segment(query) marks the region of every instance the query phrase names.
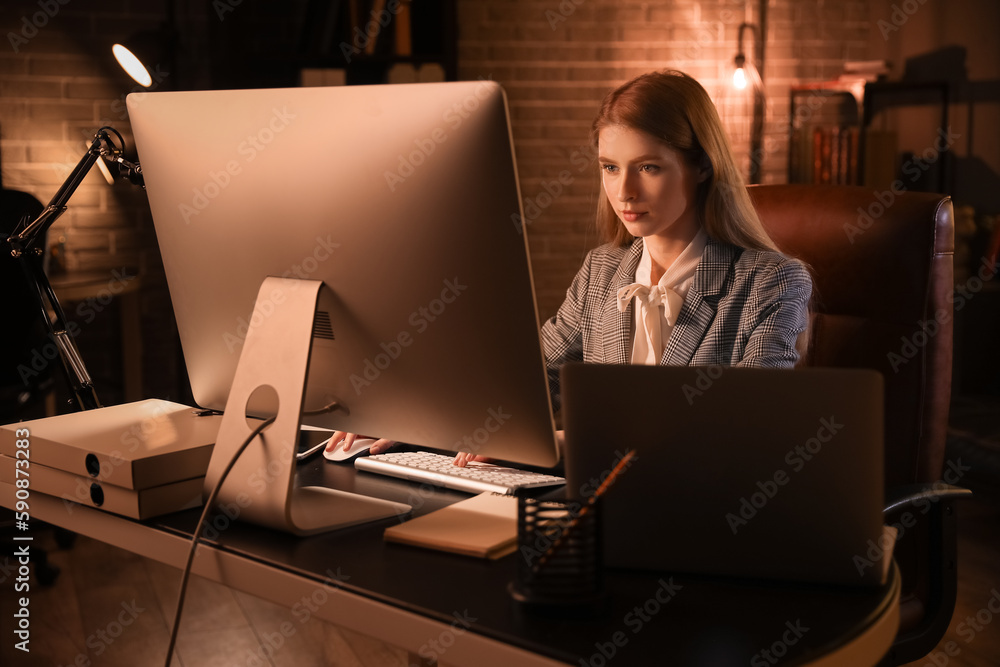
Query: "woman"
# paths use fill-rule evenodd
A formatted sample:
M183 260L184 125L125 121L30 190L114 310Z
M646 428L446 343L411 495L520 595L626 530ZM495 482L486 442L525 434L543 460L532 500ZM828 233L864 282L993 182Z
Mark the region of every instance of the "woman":
M567 362L793 367L798 359L798 338L807 328L812 281L803 263L780 254L764 230L748 196L714 105L703 87L691 77L678 71L646 73L624 84L606 97L592 128L605 193L598 205L598 226L606 243L588 254L557 314L543 325L542 334L554 402L559 400L559 368Z
M596 143L605 196L599 199L597 222L605 243L588 254L556 315L543 324L542 336L554 406L559 407L559 368L567 362L793 367L799 357L797 341L807 327L812 280L804 264L781 254L765 232L752 205L714 105L704 88L690 76L676 71L646 73L620 86L606 97L592 127L592 140ZM392 443L381 439L370 450L373 454L387 449ZM459 452L455 464L462 465L478 457ZM334 442L343 435L349 448L353 435L337 433Z

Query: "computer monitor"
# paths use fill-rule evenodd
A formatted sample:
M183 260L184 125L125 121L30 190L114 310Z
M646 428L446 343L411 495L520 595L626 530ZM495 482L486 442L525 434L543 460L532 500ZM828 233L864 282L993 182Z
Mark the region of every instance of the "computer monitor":
M479 82L130 94L127 103L195 403L204 408L225 410L246 338L271 330L251 379L249 413L261 416L276 412L273 391L254 390L276 371L299 372L283 355L306 354L310 373L303 409L310 412L335 400L338 410L302 419L308 423L449 451L467 450L501 460L546 467L558 460L525 235L505 95L496 82ZM237 493L259 466L292 463L291 444L249 448L222 488ZM302 315L288 313L289 302L314 303L320 300L311 341L285 337ZM273 519L272 508L251 520L281 528L288 517ZM256 505L277 504L293 476L289 470L275 496ZM344 514L347 501L338 497L319 512ZM222 454L218 445L206 481L217 479ZM294 398L280 397L281 409L298 413ZM262 280L275 277L260 295ZM292 532L316 532L293 525Z

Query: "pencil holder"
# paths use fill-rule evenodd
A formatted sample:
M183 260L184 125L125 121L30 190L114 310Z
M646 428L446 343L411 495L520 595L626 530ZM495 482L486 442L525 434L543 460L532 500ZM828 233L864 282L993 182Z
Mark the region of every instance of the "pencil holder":
M563 500L543 500L527 497L519 497L518 510L518 545L516 578L509 587L512 597L523 605L537 609L575 614L591 614L601 609L606 599L603 586L600 500L584 501L571 499Z

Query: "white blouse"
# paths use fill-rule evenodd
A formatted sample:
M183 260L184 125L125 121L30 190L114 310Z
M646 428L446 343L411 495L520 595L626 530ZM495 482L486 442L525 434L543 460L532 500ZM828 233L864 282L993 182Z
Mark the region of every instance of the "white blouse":
M694 238L662 275L656 286L651 285L651 274L652 262L647 245L643 244L643 252L636 270L634 283L619 290L617 306L620 312L624 312L634 297L635 303L634 315L635 319L631 364L658 365L684 301L693 281L695 272L707 243L707 234L701 228Z

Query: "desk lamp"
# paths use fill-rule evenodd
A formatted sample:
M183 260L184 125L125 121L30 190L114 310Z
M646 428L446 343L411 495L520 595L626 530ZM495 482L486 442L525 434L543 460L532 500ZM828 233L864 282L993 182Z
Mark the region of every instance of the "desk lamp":
M68 201L93 166L100 160L110 163L119 176L137 185L143 185L141 167L123 158L124 142L119 132L110 127L103 127L98 130L84 155L40 215L32 222L22 221L5 241L10 247L10 254L17 259L23 259L21 265L29 282L34 285L39 307L47 328L58 349L64 374L73 393L75 404L81 411L101 407L95 388L74 340L67 331L65 315L40 263L31 261L27 258L44 254L44 240L47 230L67 209ZM118 146L111 140L111 133L118 138ZM48 314L50 309L55 314L51 319Z

